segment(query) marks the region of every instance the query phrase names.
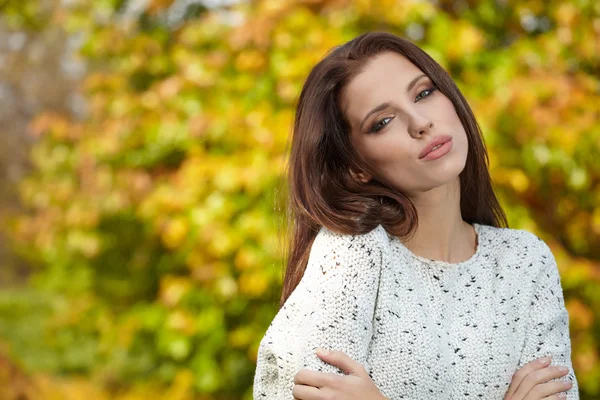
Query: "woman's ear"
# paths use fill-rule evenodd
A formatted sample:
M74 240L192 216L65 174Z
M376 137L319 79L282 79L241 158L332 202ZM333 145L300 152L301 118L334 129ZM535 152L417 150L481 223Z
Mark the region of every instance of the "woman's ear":
M372 178L373 177L369 174L364 172L357 173L353 171L355 170L350 169L350 172L353 178L362 182L363 183L368 183Z

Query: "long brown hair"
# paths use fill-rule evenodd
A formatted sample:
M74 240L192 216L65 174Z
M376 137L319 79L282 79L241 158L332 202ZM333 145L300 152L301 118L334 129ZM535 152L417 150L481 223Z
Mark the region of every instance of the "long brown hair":
M340 107L340 98L342 90L373 56L386 51L396 52L404 56L428 76L441 93L451 100L467 134L468 142L468 153L465 167L460 175L461 208L462 218L467 222L508 228L507 219L494 193L488 169L489 161L481 130L469 105L448 73L430 56L410 41L386 32L370 32L359 36L343 45L333 49L311 71L302 89L296 110L287 175L287 202L288 236L287 261L279 307L281 307L296 287L304 274L313 241L322 225L335 232L347 234L361 234L369 232L380 224L390 233L403 239L413 234L417 224L417 212L410 199L378 177L372 167L352 146L349 135L349 124ZM366 184L358 182L349 170L365 171L374 177Z

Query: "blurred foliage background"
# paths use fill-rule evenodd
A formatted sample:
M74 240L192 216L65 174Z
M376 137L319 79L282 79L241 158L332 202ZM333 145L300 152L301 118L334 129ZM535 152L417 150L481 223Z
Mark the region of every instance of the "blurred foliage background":
M492 175L512 228L528 229L544 238L557 258L571 321L572 356L583 399L600 399L600 2L593 0L378 0L266 0L244 1L145 0L4 0L0 2L0 210L0 399L138 399L201 400L250 399L258 344L277 309L282 273L284 170L295 102L310 68L331 48L369 30L386 30L411 39L429 53L453 76L475 111L489 146Z

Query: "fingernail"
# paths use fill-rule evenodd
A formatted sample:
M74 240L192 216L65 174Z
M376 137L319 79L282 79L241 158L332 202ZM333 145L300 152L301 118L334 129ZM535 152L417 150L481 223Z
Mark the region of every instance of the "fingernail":
M317 354L321 356L327 356L329 353L329 351L324 349L318 348L317 350Z
M556 396L560 399L566 399L566 394L562 393L561 393Z
M563 366L559 366L558 369L561 372L566 372L570 369L567 367Z
M539 358L539 362L543 365L547 364L550 360L550 357L545 357L540 359Z

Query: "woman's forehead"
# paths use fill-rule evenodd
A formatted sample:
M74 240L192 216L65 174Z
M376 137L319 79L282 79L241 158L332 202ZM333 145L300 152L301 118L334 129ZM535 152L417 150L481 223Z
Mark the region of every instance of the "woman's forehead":
M369 60L358 74L351 79L346 88L345 92L348 96L357 92L362 93L367 89L375 87L400 86L404 86L417 75L422 74L422 71L405 57L397 53L391 52L386 52L378 55Z
M409 82L423 73L420 69L402 55L392 52L385 52L372 58L357 75L351 79L342 92L341 100L342 110L352 124L356 123L356 119L361 119L366 107L373 107L384 101L389 100L390 96L404 91Z

